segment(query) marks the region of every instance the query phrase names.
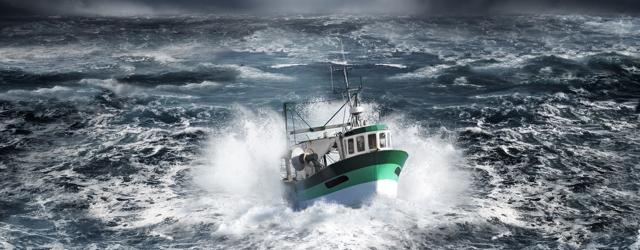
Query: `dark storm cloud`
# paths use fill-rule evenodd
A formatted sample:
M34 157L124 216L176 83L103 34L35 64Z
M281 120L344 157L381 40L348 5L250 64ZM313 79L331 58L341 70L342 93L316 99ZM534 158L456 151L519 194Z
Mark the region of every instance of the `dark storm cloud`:
M615 12L636 13L640 12L640 0L539 0L535 1L527 0L235 0L231 1L223 0L183 0L179 1L161 0L0 0L0 14L7 15L47 14L103 15L116 16L181 14L200 13L251 12L264 13L354 13L409 14L481 14L521 12Z
M640 1L636 0L532 0L444 0L434 0L429 2L431 10L458 12L458 11L471 13L476 12L555 12L636 12L640 11Z

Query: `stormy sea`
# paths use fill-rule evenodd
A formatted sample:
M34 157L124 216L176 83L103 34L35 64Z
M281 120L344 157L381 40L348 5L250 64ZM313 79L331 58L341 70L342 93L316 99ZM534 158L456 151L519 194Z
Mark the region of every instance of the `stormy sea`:
M0 18L0 249L434 249L640 249L640 18L634 16L554 15L513 15L474 17L273 16L225 15L221 16ZM407 151L410 156L400 177L398 199L378 199L359 209L321 202L302 210L293 209L282 196L281 158L286 146L282 103L332 99L329 64L342 63L341 44L351 69L351 80L363 86L361 97L373 122L384 122L392 128L394 147ZM306 115L320 119L331 116L342 102L301 105Z

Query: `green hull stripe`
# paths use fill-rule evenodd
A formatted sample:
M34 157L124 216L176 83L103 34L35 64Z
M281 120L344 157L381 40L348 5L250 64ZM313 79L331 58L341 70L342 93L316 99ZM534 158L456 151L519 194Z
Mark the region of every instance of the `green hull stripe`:
M326 182L336 177L358 169L370 166L382 164L393 164L402 167L409 155L405 152L400 150L381 150L379 151L371 152L351 157L327 166L314 175L306 179L300 180L295 183L296 190L304 190Z
M302 201L312 199L350 187L360 184L380 180L392 180L397 181L399 177L395 174L395 170L399 167L403 167L397 164L390 163L386 164L381 164L360 168L345 174L344 175L348 177L348 181L341 183L336 186L329 189L322 183L307 189L298 191L297 196L298 200Z

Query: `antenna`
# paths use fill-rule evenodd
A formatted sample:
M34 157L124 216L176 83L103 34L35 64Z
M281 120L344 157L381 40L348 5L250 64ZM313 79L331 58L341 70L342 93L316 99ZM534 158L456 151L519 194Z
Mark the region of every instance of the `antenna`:
M346 64L347 63L344 49L343 43L341 39L339 39L341 47L341 51L343 62Z
M358 92L362 90L362 77L360 77L360 86L351 90L348 75L349 65L346 58L346 54L344 49L344 45L341 39L339 37L340 46L342 57L342 69L344 78L345 86L345 92L347 99L346 105L347 103L351 109L349 111L350 115L350 125L356 127L362 126L365 122L360 118L360 114L365 110L360 105Z
M348 78L347 67L348 63L347 62L345 53L343 43L341 39L339 39L341 48L341 52L343 61L343 73L347 91L348 93L349 87L349 82Z
M333 65L330 64L329 66L330 70L331 80L331 89L334 94L336 93L336 91L334 87L333 71L334 71Z

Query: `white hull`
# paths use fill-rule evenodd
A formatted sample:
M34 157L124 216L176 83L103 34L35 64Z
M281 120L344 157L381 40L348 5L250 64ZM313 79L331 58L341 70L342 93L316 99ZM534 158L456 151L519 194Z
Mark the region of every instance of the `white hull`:
M346 205L359 205L371 201L374 197L379 196L390 198L395 198L397 195L398 182L395 180L383 179L375 181L360 184L346 188L340 190L317 198L298 202L298 206L302 208L307 207L316 202L336 203Z

